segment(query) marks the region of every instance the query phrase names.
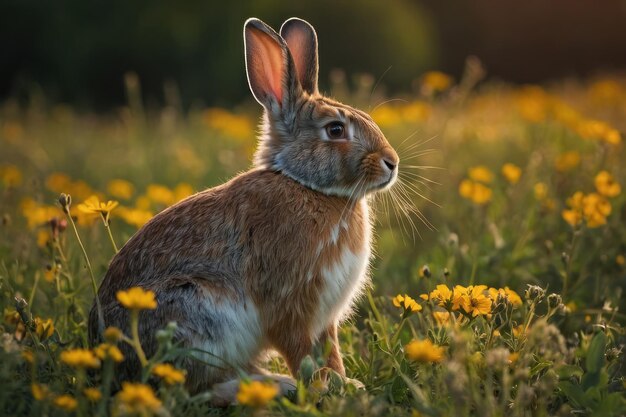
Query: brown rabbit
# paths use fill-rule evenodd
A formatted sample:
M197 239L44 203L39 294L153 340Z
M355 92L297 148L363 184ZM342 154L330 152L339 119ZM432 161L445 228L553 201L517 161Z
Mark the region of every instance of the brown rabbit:
M182 346L206 352L194 354L203 362L187 358L187 386L192 393L213 387L225 403L234 400L237 377L242 370L257 379L264 373L256 367L257 358L269 348L282 354L292 374L297 373L301 361L320 340L330 341L332 347L327 365L343 376L345 372L337 338L337 325L350 313L353 302L367 282L372 237L367 195L390 187L397 177L399 158L376 124L366 113L322 96L317 87L318 70L317 37L312 25L295 17L282 24L280 35L260 20L252 18L244 23L246 67L250 90L264 109L262 128L253 168L220 186L200 192L161 212L138 231L114 257L99 290L105 325L128 330L128 314L115 298L117 292L137 285L156 294L158 309L141 313L140 332L143 348L149 356L156 350L155 332L171 321L178 322L174 340ZM120 370L122 378L136 378L140 366L129 348ZM90 341L99 341L98 316L95 305L90 314ZM273 376L286 389L293 388L293 380L285 376Z

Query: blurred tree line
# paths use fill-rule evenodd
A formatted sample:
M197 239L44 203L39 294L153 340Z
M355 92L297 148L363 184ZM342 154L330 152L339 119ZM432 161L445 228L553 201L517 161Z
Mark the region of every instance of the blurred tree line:
M219 1L213 0L182 0L177 2L161 0L0 0L0 100L10 97L24 98L39 90L53 102L64 101L88 108L105 109L125 102L123 77L130 70L138 75L146 102L163 103L165 86L175 86L185 108L197 100L207 104L230 105L248 96L243 60L242 25L247 17L257 16L277 29L286 18L297 15L309 21L317 28L320 41L321 88L328 88L331 70L341 67L347 74L370 73L377 81L385 74L382 82L391 92L410 91L413 80L429 69L438 69L460 77L467 55L476 55L483 61L490 76L517 82L540 82L551 78L587 75L602 70L626 69L626 0L604 0L599 3L586 0L483 0L461 1L424 0L322 0L310 1L254 0Z
M213 104L231 104L239 101L248 94L244 67L242 29L246 17L257 16L278 30L283 21L292 16L302 16L317 28L320 44L321 83L323 88L333 67L345 69L348 73L367 72L379 76L392 67L384 82L391 87L404 88L425 69L433 65L435 57L432 29L424 13L417 5L405 0L373 1L318 0L314 2L265 0L216 1L198 0L173 1L157 0L54 0L0 0L0 47L3 63L0 67L0 96L27 96L35 88L41 88L52 100L72 102L89 107L101 108L124 103L123 75L130 70L137 73L147 101L162 101L164 83L176 84L185 105L196 99Z

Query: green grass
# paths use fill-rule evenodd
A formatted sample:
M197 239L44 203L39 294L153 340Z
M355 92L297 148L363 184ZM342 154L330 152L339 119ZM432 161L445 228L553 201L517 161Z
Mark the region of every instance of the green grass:
M210 409L210 392L192 397L178 384L168 385L149 373L154 364L188 355L171 343L171 328L160 333L161 348L144 369L143 382L153 381L158 403L134 403L144 415L317 415L534 416L561 415L619 416L626 412L623 348L626 303L623 296L626 279L626 199L615 183L626 187L625 153L620 133L626 129L626 79L606 78L577 83L570 82L542 88L489 83L474 89L471 77L440 93L428 88L397 101L384 102L364 84L348 94L345 86L334 86L338 99L370 111L402 158L400 181L394 192L376 197L376 255L372 262L372 287L340 334L348 376L364 383L364 390L320 368L326 352L323 345L301 365L299 390L292 397L276 399L257 409L247 406ZM131 88L129 106L107 115L84 114L34 97L26 107L9 100L0 108L0 215L0 307L5 317L0 326L0 409L7 415L120 415L133 413L121 394L110 393L114 375L111 359L104 359L97 369L86 371L63 362L60 354L86 345L86 315L94 297L91 274L75 233L57 202L60 192L72 195L72 213L96 282L102 277L114 252L112 238L120 247L146 218L193 191L217 185L249 167L255 144L254 128L260 109L249 104L235 109L193 109L185 113L173 105L145 111ZM510 298L491 296L486 315L438 301L433 290L481 284L497 288L507 287L521 296L521 305ZM101 219L76 210L91 195L120 202L111 212L110 237ZM391 301L397 294L408 294L422 308L418 312L396 307ZM127 180L132 188L128 196L108 186L112 179ZM503 175L502 166L512 162L522 172L517 182ZM95 386L103 398L91 403L82 389ZM452 312L453 323L439 324L432 313ZM281 358L270 358L268 368L286 373ZM486 299L486 293L467 295L467 302ZM601 170L610 173L614 183L602 182ZM421 350L414 340L432 342Z

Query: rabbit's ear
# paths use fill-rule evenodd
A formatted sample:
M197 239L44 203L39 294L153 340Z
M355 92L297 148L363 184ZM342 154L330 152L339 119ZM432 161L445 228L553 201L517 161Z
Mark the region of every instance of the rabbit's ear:
M286 43L273 29L259 19L251 18L244 25L244 31L246 70L250 88L256 100L268 110L274 112L284 110L293 103L297 95L301 94L301 88L295 75L294 64Z
M316 32L312 26L307 22L301 19L293 17L285 21L281 27L280 34L287 44L295 65L298 79L304 91L310 94L317 93L318 89L318 45Z

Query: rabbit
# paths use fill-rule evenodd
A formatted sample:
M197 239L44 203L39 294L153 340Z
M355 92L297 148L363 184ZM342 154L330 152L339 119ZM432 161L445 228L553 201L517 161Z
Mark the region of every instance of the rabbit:
M368 283L368 268L371 254L372 226L367 196L391 187L397 178L399 157L374 121L366 113L323 96L318 92L318 57L316 32L310 24L296 17L286 20L278 33L259 19L251 18L244 23L245 64L250 91L264 109L253 167L222 185L195 194L161 212L137 231L113 258L98 291L105 325L128 331L129 314L116 300L116 292L136 286L155 292L158 308L141 312L139 329L142 346L148 357L157 350L156 331L171 321L177 322L174 339L183 348L196 349L183 363L187 372L186 387L193 393L212 389L217 402L234 402L241 372L260 380L268 374L257 365L263 352L275 351L282 355L292 375L296 376L303 358L309 354L316 343L329 343L328 367L345 377L337 333L338 325L351 313L353 304ZM141 366L129 346L125 346L126 359L119 367L120 378L137 378ZM95 303L89 317L90 343L95 344L101 340ZM269 375L286 391L295 388L295 380L287 375Z

